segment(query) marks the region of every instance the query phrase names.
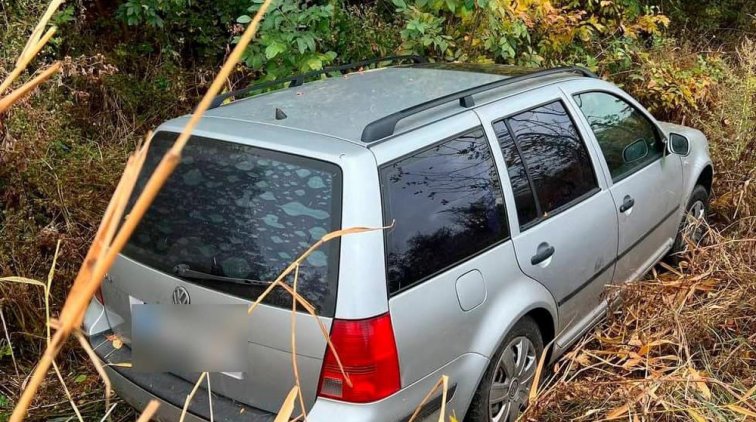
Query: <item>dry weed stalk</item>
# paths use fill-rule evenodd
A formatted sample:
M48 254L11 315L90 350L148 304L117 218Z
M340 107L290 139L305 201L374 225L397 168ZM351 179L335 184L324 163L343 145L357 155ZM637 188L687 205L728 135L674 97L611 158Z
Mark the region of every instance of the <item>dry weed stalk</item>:
M0 321L2 324L4 331L6 342L7 342L16 375L19 376L18 366L13 349L9 333L7 327L3 311L2 305L0 305Z
M60 250L60 239L57 243L51 267L49 271L46 283L31 279L20 277L8 277L0 278L1 281L35 285L42 287L44 291L44 295L46 328L46 341L49 347L51 336L50 328L56 325L57 321L51 320L50 313L50 299L51 287ZM83 422L83 418L68 388L56 362L53 359L52 364L54 371L62 386L65 394L71 406L79 421ZM0 316L3 320L3 325L6 330L6 337L15 366L15 358L13 354L13 347L5 327L5 320L0 310ZM106 383L110 383L105 377Z
M200 376L196 382L188 396L185 399L184 405L182 411L180 415L179 422L183 422L186 416L188 409L190 403L197 391L200 385L204 379L208 374L208 372L202 372Z
M36 77L19 88L13 91L6 96L1 96L21 74L35 57L49 41L58 29L53 25L43 36L42 33L52 16L58 9L64 0L52 0L49 5L45 13L38 23L28 40L13 69L5 79L0 84L0 114L2 114L21 98L61 69L61 62L56 62Z
M288 422L290 419L294 408L296 397L302 395L298 386L294 386L290 391L284 401L274 421L275 422Z
M137 420L137 422L149 422L157 410L159 406L159 402L156 400L151 400L147 405L144 410L140 416Z
M442 393L441 407L439 411L439 415L438 422L443 422L445 418L448 387L448 381L449 379L447 375L442 375L433 387L426 394L411 416L408 422L413 422L418 416L423 407L437 390L441 389Z

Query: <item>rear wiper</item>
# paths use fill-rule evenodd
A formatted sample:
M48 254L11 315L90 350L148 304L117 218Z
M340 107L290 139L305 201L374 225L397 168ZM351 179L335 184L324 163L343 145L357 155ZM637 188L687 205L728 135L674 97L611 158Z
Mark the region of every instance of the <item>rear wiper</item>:
M176 275L186 278L213 281L217 281L242 285L253 286L269 286L273 282L267 281L255 280L223 276L215 275L194 270L187 264L178 264L173 270Z

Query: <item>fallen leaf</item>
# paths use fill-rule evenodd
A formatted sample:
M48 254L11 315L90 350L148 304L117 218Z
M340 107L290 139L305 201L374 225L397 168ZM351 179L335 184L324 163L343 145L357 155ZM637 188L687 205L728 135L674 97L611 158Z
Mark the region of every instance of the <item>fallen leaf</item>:
M630 405L626 404L624 405L619 407L613 410L606 415L606 419L614 419L619 417L623 415L629 411L629 406Z
M727 408L735 412L745 416L749 418L756 419L756 412L751 411L738 405L734 404L730 404L725 406L727 407Z
M711 399L711 392L707 385L705 381L698 381L693 383L701 393L703 397L707 399ZM703 378L699 372L693 368L689 366L689 371L694 378L699 379Z

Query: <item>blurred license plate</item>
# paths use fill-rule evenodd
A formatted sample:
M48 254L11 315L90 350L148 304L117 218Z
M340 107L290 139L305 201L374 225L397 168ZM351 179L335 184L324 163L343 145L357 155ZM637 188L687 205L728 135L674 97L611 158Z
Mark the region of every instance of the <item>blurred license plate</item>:
M140 372L218 372L236 373L247 372L246 362L248 317L246 305L200 305L146 304L136 299L131 305L133 369Z

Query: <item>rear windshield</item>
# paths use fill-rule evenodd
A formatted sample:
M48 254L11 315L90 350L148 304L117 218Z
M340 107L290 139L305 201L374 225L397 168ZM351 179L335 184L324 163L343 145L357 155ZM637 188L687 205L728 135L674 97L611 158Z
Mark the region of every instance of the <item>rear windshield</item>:
M290 263L326 233L340 228L341 174L339 166L317 160L203 137L192 137L184 149L181 162L155 199L123 251L126 256L165 273L176 276L177 266L217 276L266 281L274 280ZM299 268L298 290L322 315L333 316L336 296L339 244L338 240L326 244L309 256ZM178 136L174 133L161 132L155 135L129 206L144 187L149 175ZM179 277L187 281L250 300L256 299L265 287L233 284L226 281L198 279L196 273L191 277ZM264 302L276 306L291 307L291 297L278 287Z

